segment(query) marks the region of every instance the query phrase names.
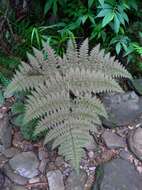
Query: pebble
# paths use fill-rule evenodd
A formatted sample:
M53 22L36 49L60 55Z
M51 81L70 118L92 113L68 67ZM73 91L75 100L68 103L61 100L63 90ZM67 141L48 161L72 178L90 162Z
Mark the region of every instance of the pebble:
M39 167L39 171L43 174L47 173L46 172L47 164L48 164L48 160L47 159L43 159L40 163Z
M47 176L49 187L50 190L65 190L64 184L63 181L63 176L61 172L59 171L61 170L53 170L55 171L51 171L47 172Z
M108 131L106 130L103 134L102 136L107 147L110 148L124 148L126 144L124 141L124 139L116 134L110 131Z

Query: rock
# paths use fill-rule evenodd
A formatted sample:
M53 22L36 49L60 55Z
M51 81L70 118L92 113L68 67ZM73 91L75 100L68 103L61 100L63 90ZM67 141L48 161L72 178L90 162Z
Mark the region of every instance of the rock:
M5 177L3 172L0 170L0 189L2 189L5 181Z
M108 148L121 148L125 147L125 143L123 138L114 133L110 131L105 131L102 135L103 138L105 143Z
M138 128L137 128L131 131L130 132L128 136L128 145L130 149L135 155L138 159L142 161L142 128L140 127Z
M44 148L39 148L38 155L39 160L47 159L48 158L48 154L47 151L44 150Z
M2 114L1 112L0 114L0 141L1 147L2 145L4 149L9 148L11 146L12 134L12 129L9 123L8 114L6 113Z
M63 181L63 176L61 172L59 171L61 170L53 170L55 171L51 171L47 172L47 176L49 187L50 190L65 190L64 184Z
M28 178L32 178L38 175L39 171L38 173L38 168L39 162L36 156L33 152L24 152L20 153L16 155L11 159L10 158L9 163L11 167L15 172L24 177Z
M46 172L46 169L48 161L47 159L43 159L40 163L39 167L39 171L43 174L47 173Z
M85 148L89 151L95 150L97 147L97 143L93 140L95 139L91 138L90 139L86 145L85 144Z
M5 177L5 182L3 187L2 190L11 190L11 184L12 184L11 180L7 177Z
M64 165L65 163L65 162L62 156L58 156L55 161L55 165L58 167L60 167Z
M19 185L26 185L28 181L26 178L19 175L13 172L9 165L7 164L5 164L3 168L4 170L5 175L13 182Z
M123 149L124 150L121 150L119 154L120 158L124 159L125 160L129 160L131 156L130 152Z
M108 113L109 117L108 121L104 119L103 122L104 125L111 128L111 127L118 126L124 126L133 123L142 113L142 98L139 98L136 94L136 93L132 91L132 92L123 93L119 94L114 94L108 95L103 97L103 102Z
M129 162L125 160L120 159L116 159L104 165L104 175L101 183L100 183L98 188L96 189L96 186L94 186L93 190L137 190L141 190L142 184L142 177L135 169L133 165Z
M11 147L13 148L4 149L6 150L2 151L2 155L3 154L6 156L4 157L11 158L16 155L16 154L20 152L17 148Z
M66 190L83 190L84 188L85 183L87 179L87 175L85 171L83 170L81 170L80 175L81 176L77 175L75 171L72 171L68 178L67 177L66 186Z
M28 189L22 186L14 186L16 185L12 186L12 190L28 190Z
M0 167L1 169L8 160L5 156L1 154L0 157Z
M131 81L134 88L136 92L140 94L141 96L142 94L142 78L138 78L140 79L134 79Z
M54 162L49 162L47 166L47 171L56 170L58 168L56 167Z
M29 180L29 182L30 184L35 183L36 183L40 182L40 178L39 177L35 177Z

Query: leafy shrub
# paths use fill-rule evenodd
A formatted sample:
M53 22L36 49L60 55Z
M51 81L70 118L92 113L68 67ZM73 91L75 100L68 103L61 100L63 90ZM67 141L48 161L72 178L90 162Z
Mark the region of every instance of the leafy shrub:
M55 54L54 50L45 43L43 51L40 51L34 48L34 56L28 53L29 64L22 62L12 81L8 86L5 95L8 96L17 91L30 91L30 95L28 95L27 102L25 109L24 123L28 123L34 119L40 119L35 130L35 135L39 134L44 131L49 130L46 135L44 143L48 143L49 141L54 140L53 147L54 148L59 146L59 153L65 156L66 160L69 160L74 168L79 172L79 165L81 158L84 154L84 150L82 148L90 139L89 130L97 132L97 130L101 124L100 116L107 117L107 114L103 105L96 95L98 93L114 91L119 92L123 91L119 85L115 80L115 78L122 77L131 78L131 76L115 58L110 56L110 54L104 54L104 50L100 50L99 45L95 47L89 52L88 39L86 39L78 49L75 42L69 41L66 53L62 58ZM46 60L45 53L48 55Z

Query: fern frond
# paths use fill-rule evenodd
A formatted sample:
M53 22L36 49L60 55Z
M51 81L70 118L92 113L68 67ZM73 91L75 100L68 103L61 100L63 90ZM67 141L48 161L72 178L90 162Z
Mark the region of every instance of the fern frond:
M33 52L37 60L40 65L41 67L44 61L44 57L43 52L33 47Z
M50 95L46 95L45 97L41 96L43 97L33 96L34 95L28 97L30 98L27 101L26 112L24 120L27 122L35 118L37 118L41 116L46 115L50 117L52 114L56 113L61 112L62 109L65 109L69 107L70 101L69 97L67 93L63 91L61 94L58 93Z
M79 58L79 63L82 65L88 65L89 63L88 54L89 50L88 43L88 38L84 40L79 49L79 56L78 54Z
M101 121L98 115L97 114L97 110L92 112L91 106L87 108L87 109L82 106L80 102L74 104L70 102L69 101L68 103L68 107L66 106L67 107L62 106L62 109L42 118L39 122L36 128L35 134L38 134L42 132L43 129L43 132L45 128L51 129L52 128L56 127L60 125L66 121L71 117L75 119L76 120L80 119L85 122L86 120L87 124L90 120L90 126L89 130L96 131L95 128L96 125L101 125ZM70 106L69 104L70 103Z
M109 53L105 55L105 51L100 49L99 45L94 48L89 53L88 40L87 38L78 49L75 42L69 41L66 53L62 58L56 55L53 49L47 45L45 45L42 51L33 48L34 56L28 53L29 64L22 62L12 81L8 86L5 94L8 95L16 91L29 90L30 92L25 109L25 113L24 122L28 122L33 119L38 118L38 123L36 127L35 134L36 135L46 130L48 131L44 143L47 143L53 140L53 148L59 147L59 153L65 156L66 160L69 160L78 172L79 170L79 164L84 153L83 148L90 139L89 130L96 132L101 125L101 121L100 116L107 118L107 114L103 105L100 100L95 97L92 97L92 91L93 94L112 91L117 92L124 92L115 80L116 77L122 77L131 78L131 76L119 62L115 60L115 57L111 57Z
M57 56L54 50L46 43L44 43L44 48L43 48L45 55L47 58L45 60L45 64L43 64L43 66L45 69L49 69L47 68L50 67L55 68L57 65L58 62L57 59L58 61Z
M75 68L77 69L70 68L69 71L66 76L66 80L68 83L69 87L76 96L77 94L77 96L81 94L89 92L89 93L93 92L96 93L116 91L117 92L123 92L121 88L115 80L105 75L101 72L97 72L83 69Z
M70 118L64 125L60 127L60 126L53 128L53 130L47 134L46 138L45 139L45 144L52 140L55 140L53 144L53 148L55 148L60 145L61 145L59 148L59 153L65 156L66 160L70 161L75 168L79 171L80 160L84 153L83 149L82 149L89 140L90 138L89 133L90 125L91 127L90 123L80 120L75 120Z
M95 113L94 112L98 115L102 116L106 118L108 117L107 113L104 106L98 98L94 97L93 98L91 97L80 97L82 98L77 98L75 101L78 103L79 102L81 110L82 108L87 109L89 108L90 112L91 112Z
M77 46L75 41L69 40L67 46L66 57L67 63L68 61L68 65L65 66L68 67L66 66L78 65L79 61L78 52Z
M110 54L110 53L105 54L104 51L105 50L100 50L100 45L98 45L92 49L90 53L89 60L89 64L87 65L86 63L86 68L90 68L92 70L98 71L102 72L108 76L116 78L120 77L125 78L132 78L131 74L116 60L115 61L115 57L111 57Z
M8 86L5 92L5 96L7 97L8 96L14 95L12 94L16 91L25 91L31 89L32 89L36 86L37 86L45 80L47 79L47 75L46 75L39 70L36 69L36 70L29 65L23 62L22 62L15 74L12 81Z

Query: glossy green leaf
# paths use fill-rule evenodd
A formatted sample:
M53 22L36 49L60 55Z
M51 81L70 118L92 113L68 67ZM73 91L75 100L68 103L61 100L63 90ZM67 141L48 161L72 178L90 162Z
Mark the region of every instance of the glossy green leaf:
M129 20L129 19L126 13L124 11L123 16L124 20L125 19L128 24Z
M117 14L115 14L114 19L114 29L116 33L118 33L120 28L120 22L117 16Z
M47 0L45 5L44 8L44 14L46 15L51 8L52 6L53 1L51 0L47 1L49 0Z
M4 101L4 97L2 91L0 91L0 105L3 105Z
M115 50L116 48L116 53L119 54L121 49L121 43L119 41L116 45Z
M104 0L99 0L99 2L101 5L102 7L104 4Z
M53 7L53 14L56 15L57 13L57 0L54 0Z
M91 8L92 4L93 6L94 1L95 0L88 0L88 8Z
M108 13L103 19L102 23L102 27L104 27L113 20L114 16L114 13L112 12Z
M112 13L112 10L110 9L102 9L98 14L96 17L103 17L107 15L108 13Z
M83 25L86 21L88 17L88 15L85 15L80 18L82 22Z

